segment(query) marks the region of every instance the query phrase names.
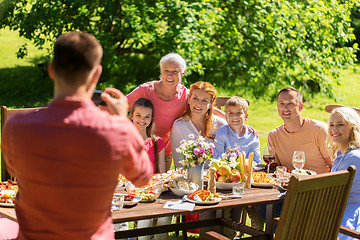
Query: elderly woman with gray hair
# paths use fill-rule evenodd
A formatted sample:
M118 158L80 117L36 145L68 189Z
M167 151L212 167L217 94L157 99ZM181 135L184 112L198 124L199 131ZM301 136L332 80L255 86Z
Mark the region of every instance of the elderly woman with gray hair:
M169 136L174 121L186 110L187 104L187 98L189 91L186 87L181 84L182 77L184 76L186 68L186 62L178 53L169 53L161 58L160 63L160 67L161 73L160 80L148 82L142 84L136 88L130 93L127 96L130 107L139 98L147 98L154 104L154 134L162 138L166 145L165 153L166 159L166 170L170 169L172 160Z

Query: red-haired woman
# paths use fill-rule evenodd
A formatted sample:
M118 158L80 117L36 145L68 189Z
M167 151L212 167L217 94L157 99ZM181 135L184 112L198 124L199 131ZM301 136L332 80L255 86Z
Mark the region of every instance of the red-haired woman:
M175 149L179 147L182 140L189 140L192 133L195 137L200 133L208 143L214 142L216 129L221 126L227 124L226 120L220 117L213 115L213 106L217 97L215 88L211 83L199 81L191 85L188 100L187 108L183 116L175 121L171 130L170 136L171 148L175 167L183 167L180 162L184 158ZM205 164L205 168L209 165L208 164Z

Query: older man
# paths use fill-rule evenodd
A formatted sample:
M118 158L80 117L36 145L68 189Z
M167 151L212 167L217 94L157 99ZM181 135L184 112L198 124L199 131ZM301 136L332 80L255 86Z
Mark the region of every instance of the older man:
M305 151L305 162L304 169L308 169L320 173L329 172L332 165L325 143L327 134L327 125L323 122L301 116L301 112L303 108L302 95L298 90L292 87L287 87L279 91L277 101L278 112L284 123L270 132L268 136L268 144L273 150L275 154L275 163L285 166L289 169L294 169L292 162L292 158L294 151Z
M29 114L17 115L8 120L3 131L2 147L9 173L18 179L19 189L15 205L19 226L19 239L55 240L72 239L82 240L97 239L114 239L114 235L110 207L119 172L138 186L146 184L151 176L153 169L144 147L143 141L133 124L126 118L128 106L126 97L117 89L108 89L101 95L110 111L103 111L94 105L91 98L102 71L101 62L102 48L99 42L91 35L79 32L70 32L59 37L54 45L54 58L49 67L49 76L54 82L54 98L47 108Z

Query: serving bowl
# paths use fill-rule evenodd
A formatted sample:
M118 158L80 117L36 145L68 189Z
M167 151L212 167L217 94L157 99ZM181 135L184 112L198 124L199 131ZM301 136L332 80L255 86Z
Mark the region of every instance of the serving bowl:
M181 197L199 189L199 185L191 182L192 183L188 183L184 178L179 178L171 181L168 185L171 191L176 195L180 197ZM182 183L184 184L179 184Z
M216 188L222 190L228 190L232 189L233 185L233 182L216 182Z

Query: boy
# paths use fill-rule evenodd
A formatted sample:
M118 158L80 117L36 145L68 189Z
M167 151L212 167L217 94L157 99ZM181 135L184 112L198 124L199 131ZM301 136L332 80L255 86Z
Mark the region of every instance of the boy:
M240 147L240 150L245 152L247 159L250 152L254 152L254 159L253 159L256 164L261 164L260 152L259 149L260 145L258 137L254 135L254 133L250 132L244 124L248 116L248 112L249 104L247 100L238 96L234 96L227 101L225 105L225 113L228 124L221 127L217 130L215 140L215 147L214 158L218 158L221 157L222 153L226 152L228 148L234 148L236 143L236 146Z

